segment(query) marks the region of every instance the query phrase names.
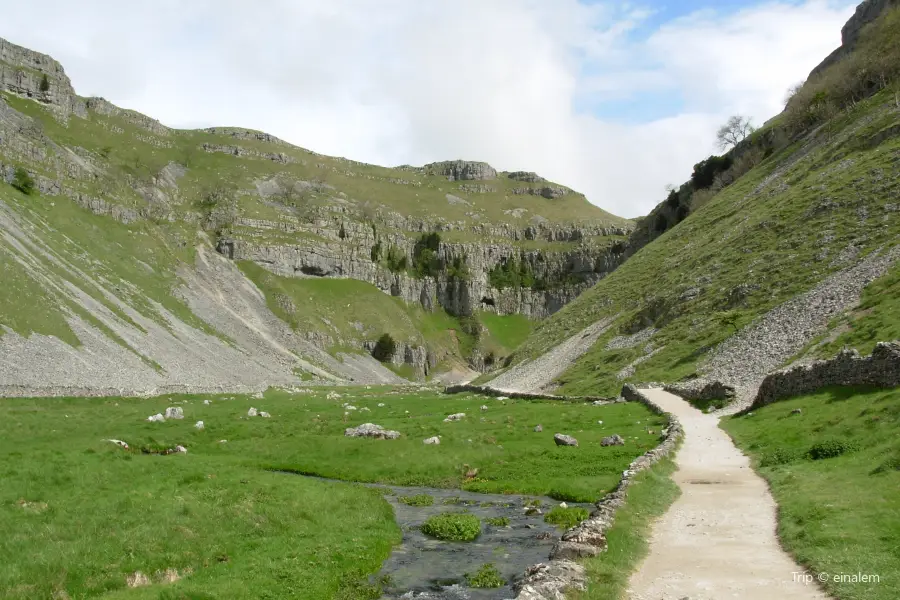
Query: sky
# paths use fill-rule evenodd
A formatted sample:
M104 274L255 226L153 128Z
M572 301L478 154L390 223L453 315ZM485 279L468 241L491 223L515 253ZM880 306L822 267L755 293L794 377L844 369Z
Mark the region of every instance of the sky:
M28 0L0 0L0 38L49 54L63 64L80 96L101 96L122 107L137 110L174 127L238 126L261 130L316 152L389 166L458 159L487 161L499 170L529 170L584 193L591 202L622 217L642 216L665 198L665 185L687 181L693 165L716 151L715 130L732 114L746 115L759 125L782 111L785 93L840 44L840 28L854 11L855 0L671 0L612 2L601 0L307 0Z

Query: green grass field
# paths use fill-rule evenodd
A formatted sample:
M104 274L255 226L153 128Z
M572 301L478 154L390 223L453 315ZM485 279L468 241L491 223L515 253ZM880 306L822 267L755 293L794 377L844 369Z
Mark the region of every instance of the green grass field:
M768 480L779 507L778 533L785 547L802 564L817 573L879 575L878 584L828 582L825 587L840 600L893 600L900 597L900 579L898 575L900 536L900 452L900 389L832 388L817 393L774 403L745 416L729 418L722 423L740 448L749 453L757 470ZM802 414L791 414L794 409L801 409Z
M347 480L462 488L473 491L548 494L564 499L594 501L614 486L630 460L657 444L661 421L638 403L601 407L578 403L506 401L470 396L442 396L391 389L337 389L342 399L327 400L327 389L297 396L271 390L264 398L185 396L144 399L110 398L5 399L0 406L0 453L7 458L0 469L0 530L8 533L0 537L0 597L19 600L49 597L124 599L340 598L346 600L378 598L378 589L367 582L401 537L390 509L377 492L359 486L302 477L279 471L291 471ZM401 439L386 441L345 438L343 428L370 421L403 433ZM185 420L150 424L144 419L175 405L183 407ZM557 448L551 438L557 430L579 438L579 448ZM137 570L149 576L154 585L130 589L125 578ZM629 440L624 447L601 448L599 439L615 432ZM140 449L172 448L181 443L188 454L143 454ZM170 585L155 582L166 569L175 569L183 579ZM271 413L271 418L247 417L250 406ZM466 412L463 421L443 423L446 414ZM440 446L423 446L423 438L442 435ZM125 440L132 450L122 450L107 439ZM477 478L463 481L467 468L478 468ZM197 420L205 421L203 431L193 428ZM536 423L544 425L542 434L532 431Z

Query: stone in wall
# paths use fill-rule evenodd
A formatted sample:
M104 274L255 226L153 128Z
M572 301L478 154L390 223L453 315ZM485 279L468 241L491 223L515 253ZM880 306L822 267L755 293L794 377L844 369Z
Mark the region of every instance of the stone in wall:
M811 364L799 366L769 374L763 381L750 409L757 408L785 398L814 392L819 389L830 386L847 386L868 385L885 388L900 386L900 341L878 343L870 356L863 357L854 349L843 350L834 359L817 361Z
M736 396L736 391L734 387L723 383L719 381L711 381L701 378L695 379L666 385L664 389L687 400L702 401L719 400L733 400Z

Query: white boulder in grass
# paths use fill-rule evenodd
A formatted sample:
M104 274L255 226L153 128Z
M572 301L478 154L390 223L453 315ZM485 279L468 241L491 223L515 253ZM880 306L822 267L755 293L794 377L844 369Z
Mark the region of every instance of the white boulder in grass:
M444 422L454 422L462 420L466 416L465 413L455 413L457 414L452 414L448 416L444 419Z
M440 439L438 436L434 436L423 440L423 444L428 445L440 445Z
M488 410L488 406L484 405L483 405L480 407L482 411L486 411Z
M174 449L176 454L177 453L187 453L187 449L184 446L180 445L176 445Z
M175 419L179 420L184 418L183 408L179 407L168 407L165 412L165 419Z
M164 422L165 418L162 414L158 413L147 418L148 423L149 422Z
M199 430L201 430L205 429L205 426L203 420L196 422L194 427Z
M258 416L258 412L256 408L252 407L248 410L247 416L250 417L254 417Z
M210 405L211 403L212 402L208 399L205 399L203 402L204 405Z
M265 418L270 418L271 416L268 412L262 411L260 411L259 414L260 417Z
M128 449L129 448L128 444L124 441L116 439L109 439L105 441L107 441L112 443L124 449Z

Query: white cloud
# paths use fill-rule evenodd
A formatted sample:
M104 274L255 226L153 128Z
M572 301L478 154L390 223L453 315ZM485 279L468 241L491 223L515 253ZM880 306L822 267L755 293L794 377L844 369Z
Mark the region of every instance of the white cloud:
M89 1L33 0L26 3L0 0L0 36L54 56L63 63L81 94L101 95L120 105L144 112L172 126L238 125L261 129L319 152L390 165L456 158L486 160L501 169L530 169L584 192L592 202L623 216L644 214L664 197L663 185L687 180L692 165L712 152L715 127L731 113L750 114L759 124L779 111L786 88L801 79L840 42L840 29L853 10L851 1L769 2L727 15L704 11L668 23L638 40L636 32L650 14L639 5L623 8L611 3L585 5L573 0L459 0L451 4L429 0L221 0ZM647 101L646 96L681 99L680 112L664 119L634 124L577 112L575 105L588 98Z

